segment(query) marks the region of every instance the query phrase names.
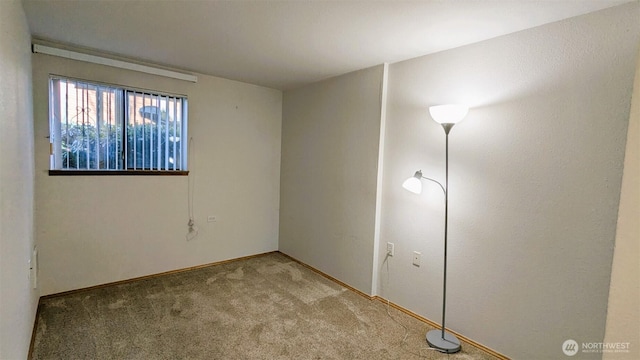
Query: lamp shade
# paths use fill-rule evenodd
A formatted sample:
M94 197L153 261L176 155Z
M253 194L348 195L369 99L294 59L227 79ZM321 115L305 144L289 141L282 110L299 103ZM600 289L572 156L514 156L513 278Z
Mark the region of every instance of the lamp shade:
M420 179L415 176L413 176L405 180L402 186L407 190L411 192L416 194L420 194L422 191L422 183Z
M448 104L446 105L431 106L429 110L431 117L437 122L441 124L455 124L459 122L467 115L468 111L468 107L464 105L456 104Z

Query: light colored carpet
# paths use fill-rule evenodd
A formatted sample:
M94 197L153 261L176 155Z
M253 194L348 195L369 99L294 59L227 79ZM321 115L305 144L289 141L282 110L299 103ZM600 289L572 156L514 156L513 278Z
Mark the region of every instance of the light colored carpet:
M460 353L448 355L427 349L424 336L429 326L378 301L372 301L345 288L278 253L272 253L263 256L117 285L110 286L41 300L32 355L33 359L365 359L494 359L488 354L464 342Z

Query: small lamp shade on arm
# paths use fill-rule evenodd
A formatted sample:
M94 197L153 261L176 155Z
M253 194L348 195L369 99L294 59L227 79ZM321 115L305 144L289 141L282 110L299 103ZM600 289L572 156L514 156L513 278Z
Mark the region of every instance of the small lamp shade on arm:
M404 189L411 192L415 194L422 194L422 179L430 181L437 184L441 189L446 196L446 191L443 185L438 181L428 177L424 177L422 171L418 169L414 175L408 178L404 181L402 185Z
M420 194L422 191L422 184L421 180L423 176L421 171L415 171L417 172L413 175L415 176L410 177L404 181L402 185L404 189L405 189L415 194Z

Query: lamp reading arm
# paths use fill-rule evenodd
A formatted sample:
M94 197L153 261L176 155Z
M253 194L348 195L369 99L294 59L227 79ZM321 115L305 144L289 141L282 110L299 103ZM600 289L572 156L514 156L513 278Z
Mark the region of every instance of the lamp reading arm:
M422 191L422 187L420 184L420 180L423 179L428 180L437 184L445 195L447 195L447 191L444 187L439 181L422 175L422 170L418 170L413 176L407 179L402 186L406 189L410 191L418 194Z
M442 184L436 180L426 177L422 176L422 179L428 180L433 182L439 185L444 194L446 195L446 190Z

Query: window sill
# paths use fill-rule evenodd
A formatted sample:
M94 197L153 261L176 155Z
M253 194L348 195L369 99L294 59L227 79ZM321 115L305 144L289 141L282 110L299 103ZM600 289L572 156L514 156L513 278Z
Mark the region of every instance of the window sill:
M190 173L187 171L179 171L157 170L49 170L49 176L186 176Z

